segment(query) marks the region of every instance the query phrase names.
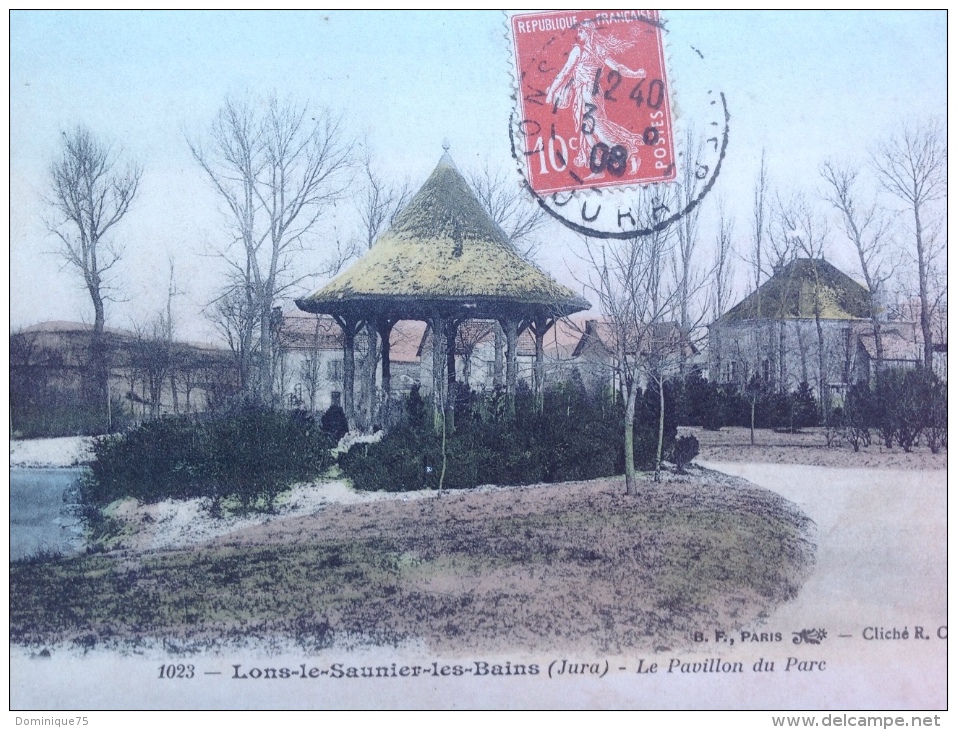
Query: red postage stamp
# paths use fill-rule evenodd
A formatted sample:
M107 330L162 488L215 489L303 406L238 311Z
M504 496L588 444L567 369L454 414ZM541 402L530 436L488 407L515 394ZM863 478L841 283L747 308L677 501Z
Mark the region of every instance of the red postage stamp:
M536 193L543 194L582 189L669 181L676 178L674 139L661 26L657 10L632 10L628 11L560 11L518 14L510 18L515 57L520 119L517 132L522 139L527 180Z

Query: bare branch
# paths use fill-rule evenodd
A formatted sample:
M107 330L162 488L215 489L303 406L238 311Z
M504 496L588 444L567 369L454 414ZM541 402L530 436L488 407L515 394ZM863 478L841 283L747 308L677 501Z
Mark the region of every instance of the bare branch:
M932 290L934 265L944 246L935 235L928 235L927 220L932 203L946 198L946 139L944 131L936 119L920 125L904 127L900 132L878 147L872 155L871 162L881 184L888 192L904 204L914 223L914 249L916 256L920 305L920 321L924 347L924 368L930 373L933 369L933 304L935 297Z
M295 277L295 254L305 249L307 241L330 206L342 198L352 179L352 142L344 138L341 120L325 110L313 117L306 106L271 95L263 99L227 100L209 129L209 149L194 141L188 141L193 155L226 206L228 227L240 249L228 255L234 277L224 289L231 297L229 311L219 311L218 318L233 318L224 333L244 351L251 347L251 331L259 329L260 395L266 399L272 398L273 350L273 306L277 297L303 279ZM335 268L341 267L342 247L336 241ZM251 329L247 319L252 315L254 322Z
M722 316L727 309L731 301L733 276L733 267L731 255L733 251L734 219L728 215L723 200L719 204L718 230L716 235L714 259L712 267L712 283L710 300L712 321L716 320Z
M513 176L504 170L492 171L486 161L482 170L468 174L469 182L478 199L495 223L499 225L516 250L525 258L533 259L537 252L540 244L530 237L548 222L548 216L530 197Z
M374 168L370 157L368 154L363 163L363 176L365 183L365 195L356 202L362 226L365 246L370 249L377 239L395 220L408 203L413 192L408 177L399 183L385 181Z
M49 230L60 240L60 256L80 275L94 305L94 337L102 336L105 320L104 301L108 299L109 281L106 276L121 257L123 249L106 235L127 215L139 188L142 170L136 163L120 163L121 153L114 150L112 146L97 139L89 129L79 126L69 132L63 132L61 152L50 168L50 187L46 200L56 216L48 223Z

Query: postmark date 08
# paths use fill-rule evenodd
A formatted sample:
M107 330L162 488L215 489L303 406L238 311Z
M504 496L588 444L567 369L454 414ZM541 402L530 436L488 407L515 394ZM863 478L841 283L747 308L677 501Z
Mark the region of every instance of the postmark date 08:
M192 679L195 675L195 666L191 664L164 664L159 667L159 679Z

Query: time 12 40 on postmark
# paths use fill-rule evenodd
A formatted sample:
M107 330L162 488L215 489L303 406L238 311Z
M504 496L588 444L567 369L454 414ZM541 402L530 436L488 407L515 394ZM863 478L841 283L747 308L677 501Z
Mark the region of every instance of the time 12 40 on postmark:
M676 174L670 100L660 22L657 10L623 11L563 11L517 14L510 18L517 78L519 125L528 183L538 195L584 189L672 181Z

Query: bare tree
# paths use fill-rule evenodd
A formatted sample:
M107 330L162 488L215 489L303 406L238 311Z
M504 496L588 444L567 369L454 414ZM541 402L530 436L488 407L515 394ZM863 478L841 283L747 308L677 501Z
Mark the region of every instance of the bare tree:
M946 197L947 152L945 132L936 120L916 126L904 128L885 143L881 144L872 156L872 163L881 183L886 190L905 204L914 221L914 249L916 257L920 306L920 323L924 344L924 367L930 373L933 368L933 346L934 338L932 318L935 293L931 291L934 266L944 247L935 234L936 223L928 229L929 208L933 203Z
M394 223L399 214L407 205L411 197L412 190L408 177L400 182L389 182L374 168L370 157L368 155L362 164L362 176L364 184L364 193L357 203L365 246L371 248L379 236Z
M51 185L46 199L53 212L47 228L59 239L59 253L67 264L80 275L94 306L94 319L91 340L91 381L88 385L91 398L105 407L108 390L108 363L104 336L105 318L105 302L110 299L109 273L121 257L123 248L112 235L114 229L127 214L139 188L142 170L136 163L121 161L122 153L110 144L100 140L86 127L78 126L69 132L63 132L60 152L50 169Z
M468 180L479 201L492 219L501 229L517 252L524 258L533 260L538 251L539 242L532 236L548 223L548 214L532 201L531 197L507 171L493 172L486 161L482 169L468 174ZM496 322L493 326L494 336L494 357L493 382L495 386L503 386L505 378L505 334L500 324Z
M691 204L697 198L703 183L695 166L689 164L682 166L677 193L679 206L689 211L675 224L676 241L676 256L672 259L677 290L678 324L682 343L679 359L679 369L683 376L686 365L686 353L696 331L700 330L706 311L703 307L694 312L695 296L704 284L705 276L694 255L698 244L698 222L700 207ZM685 136L685 157L692 160L698 158L704 142L690 127Z
M830 410L827 385L828 378L827 355L822 320L824 291L821 280L820 263L823 261L829 232L826 220L803 195L796 195L786 203L778 199L776 214L780 234L779 239L792 242L795 250L808 259L814 283L813 296L813 310L817 340L818 379L817 388L822 420L826 426Z
M709 298L709 304L713 321L720 318L728 308L731 301L734 275L734 270L732 258L733 250L734 226L735 222L733 216L728 215L723 199L718 205L718 227L715 239L715 247L712 268L713 273Z
M734 231L734 219L728 215L723 199L718 205L718 228L716 236L709 298L710 318L714 323L721 318L727 310L731 300L733 276L732 247ZM711 342L715 372L711 379L719 378L722 367L722 355L721 328L717 327L712 330L711 336L715 341Z
M828 186L825 198L839 213L847 236L856 249L864 279L870 293L870 311L874 334L878 368L883 364L883 344L881 334L881 321L885 316L885 287L894 270L894 264L890 256L888 236L890 223L879 211L876 202L862 207L855 187L859 171L848 165L839 166L827 161L820 171Z
M752 268L754 280L754 291L758 292L756 306L758 317L762 316L762 310L760 298L760 288L764 271L765 241L768 224L768 202L769 188L766 158L766 151L762 149L759 172L753 192L752 247L749 262Z
M299 370L299 376L305 387L310 411L315 412L317 405L317 400L320 390L322 375L321 367L322 359L319 351L320 335L320 321L317 315L313 347L308 352L300 363Z
M634 423L637 400L643 379L655 380L659 390L659 439L655 478L660 479L664 418L664 382L668 369L668 353L662 333L674 323L669 321L675 309L677 287L667 280L670 271L669 260L675 246L675 230L667 228L641 238L595 242L585 238L585 256L589 266L589 279L583 283L598 299L605 319L609 341L605 344L612 349L611 366L625 403L624 442L626 495L637 495L634 453ZM651 210L653 205L637 205L636 210ZM678 346L669 351L677 354ZM643 192L643 198L652 194Z
M357 200L357 208L360 220L364 247L370 249L381 234L391 226L410 200L412 193L411 185L408 179L398 182L387 181L373 166L371 157L367 155L362 168L362 177L364 184L364 194ZM359 407L357 411L363 428L370 429L377 416L377 394L374 386L376 370L382 353L376 322L368 321L364 327L365 347L360 357L359 369L363 376L360 380Z
M174 258L171 253L168 257L168 276L167 297L165 311L160 315L159 322L160 333L164 340L168 343L171 361L168 375L173 412L179 414L179 376L188 365L190 358L185 347L180 346L175 340L175 320L173 314L173 301L176 296L180 296L185 293L177 284L175 273L175 263Z
M256 355L256 347L255 332L258 314L257 298L250 282L242 277L234 276L232 281L206 309L206 315L227 344L233 354L233 360L240 390L247 392L251 389L251 377Z
M169 376L173 367L173 344L167 337L167 333L162 314L152 320L147 326L133 325L134 336L129 344L131 372L138 374L142 379L144 405L148 405L150 418L155 418L161 414L164 383ZM130 391L135 393L135 387Z
M352 144L343 139L340 120L326 111L312 117L305 105L270 97L260 100L227 100L211 126L208 147L190 140L191 151L226 206L226 214L234 245L224 253L232 271L230 290L235 290L237 279L255 306L255 323L258 330L259 377L258 390L264 400L272 400L275 355L271 322L275 299L297 282L294 270L294 255L303 250L306 240L327 208L344 194L350 180Z

